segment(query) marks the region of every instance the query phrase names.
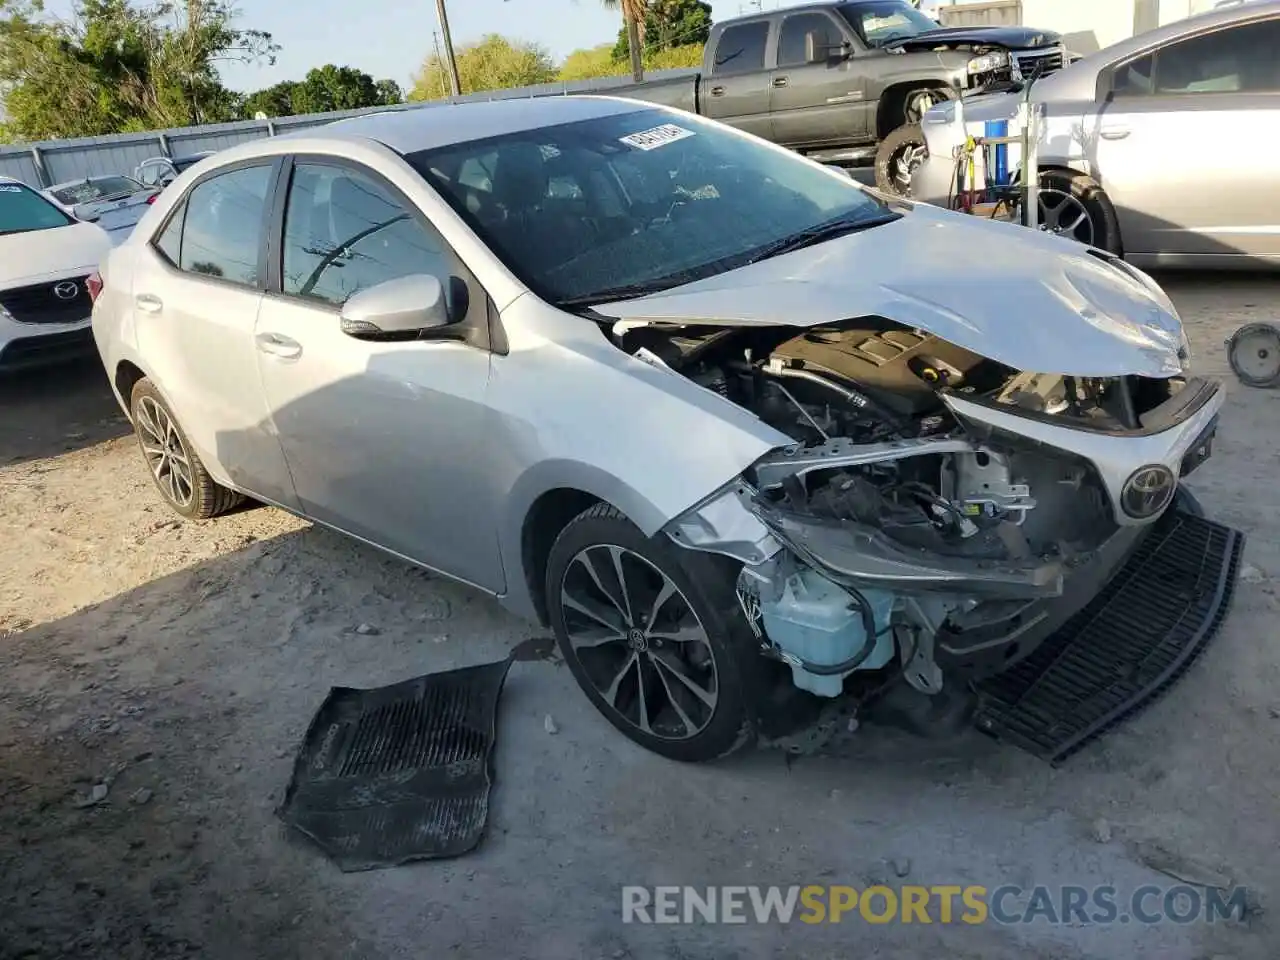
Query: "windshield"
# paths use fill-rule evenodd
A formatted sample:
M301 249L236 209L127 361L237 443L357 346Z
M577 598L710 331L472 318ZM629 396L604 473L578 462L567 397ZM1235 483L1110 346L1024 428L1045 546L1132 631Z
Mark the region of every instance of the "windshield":
M864 0L864 2L848 3L840 7L841 12L859 35L871 47L881 47L896 41L912 38L927 32L939 29L939 24L903 0Z
M97 201L122 198L145 189L142 185L129 178L121 176L94 178L82 182L61 187L51 191L54 197L60 202L69 206Z
M0 235L13 234L68 226L75 221L49 201L24 185L12 183L0 183Z
M523 282L549 302L565 306L638 296L721 273L782 250L789 238L815 230L825 236L834 223L869 226L891 215L885 205L845 177L799 157L680 112L654 108L522 132L408 155L407 160L428 180Z

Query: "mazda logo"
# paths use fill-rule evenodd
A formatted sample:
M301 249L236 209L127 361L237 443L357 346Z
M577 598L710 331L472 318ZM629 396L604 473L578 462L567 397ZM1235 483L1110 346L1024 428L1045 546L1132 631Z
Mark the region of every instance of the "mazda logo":
M1176 491L1177 481L1173 472L1163 464L1143 466L1135 471L1125 483L1121 496L1121 505L1125 513L1133 519L1143 520L1156 516L1168 506Z
M54 286L53 290L54 294L58 299L65 300L73 300L79 293L79 287L77 283L73 281L64 281Z

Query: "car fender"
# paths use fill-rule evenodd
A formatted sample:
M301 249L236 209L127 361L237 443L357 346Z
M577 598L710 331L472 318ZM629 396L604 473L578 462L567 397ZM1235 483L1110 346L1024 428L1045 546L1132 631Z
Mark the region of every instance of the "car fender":
M508 357L494 356L488 399L491 421L484 440L495 466L498 538L513 611L531 611L521 550L525 523L538 499L552 490L580 491L617 508L648 537L724 486L770 450L795 442L742 408L658 362L644 362L613 345L595 321L561 312L527 293L502 312L510 346Z

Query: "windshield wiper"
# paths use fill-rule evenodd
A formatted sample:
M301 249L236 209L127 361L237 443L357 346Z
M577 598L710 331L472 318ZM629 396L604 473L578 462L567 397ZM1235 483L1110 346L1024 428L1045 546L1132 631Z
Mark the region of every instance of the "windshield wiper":
M901 218L902 214L892 212L876 216L857 219L841 218L824 222L776 241L758 250L746 262L753 263L867 229L891 222Z

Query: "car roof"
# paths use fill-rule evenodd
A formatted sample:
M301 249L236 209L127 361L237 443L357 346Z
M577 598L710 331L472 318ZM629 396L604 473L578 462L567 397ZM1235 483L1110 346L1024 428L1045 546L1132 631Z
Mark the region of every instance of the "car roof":
M583 120L660 108L651 103L599 96L549 96L426 106L394 111L385 111L336 121L319 128L312 127L273 138L276 142L290 138L361 139L377 141L404 155L443 146Z

